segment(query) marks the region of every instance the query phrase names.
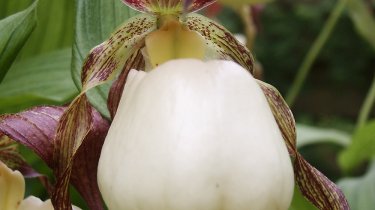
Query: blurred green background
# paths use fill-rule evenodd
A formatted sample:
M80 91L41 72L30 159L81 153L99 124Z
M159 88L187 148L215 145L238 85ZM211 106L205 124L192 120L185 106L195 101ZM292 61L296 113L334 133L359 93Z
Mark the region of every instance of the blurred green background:
M375 209L375 169L370 162L375 155L375 126L374 121L375 111L371 97L370 88L373 83L375 68L375 23L374 18L375 0L276 0L266 4L254 6L252 16L257 31L252 51L256 59L262 65L262 79L278 88L283 95L287 95L306 56L337 6L341 2L345 3L336 23L331 26L332 32L328 36L312 65L309 73L292 107L298 126L297 131L300 151L309 162L342 186L353 210ZM119 1L111 0L98 7L98 18L84 22L82 19L83 11L77 11L75 0L39 0L37 7L37 25L25 44L15 57L14 61L9 70L1 67L0 71L8 71L0 85L0 114L16 112L35 105L45 104L62 105L72 100L78 92L79 86L75 85L71 73L77 69L90 48L103 41L116 26L128 17L137 14L124 6ZM216 19L236 34L244 34L246 25L237 8L231 8L216 4L201 12ZM32 4L33 0L0 0L0 20L27 8ZM45 165L34 155L25 148L20 149L30 163L44 173L51 174ZM30 179L27 183L27 193L46 199L46 194L39 182ZM314 209L297 191L291 209ZM365 103L370 98L369 112L360 126L358 122ZM84 32L75 29L92 24L90 21L99 21L103 27L96 28L90 27ZM73 202L85 210L85 204L74 191Z

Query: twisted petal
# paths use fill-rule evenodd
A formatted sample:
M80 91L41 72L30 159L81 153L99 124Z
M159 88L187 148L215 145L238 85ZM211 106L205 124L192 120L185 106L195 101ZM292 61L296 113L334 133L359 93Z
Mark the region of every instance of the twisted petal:
M60 185L63 176L57 167L59 158L53 158L59 154L54 148L58 146L55 141L53 141L59 121L66 109L65 107L54 107L36 107L17 114L0 116L0 131L16 141L28 147L41 157L54 172L58 181L54 189L59 192L67 187L70 180L86 201L90 209L103 209L103 205L101 201L96 179L96 168L104 138L109 127L108 122L103 119L99 113L89 107L91 111L90 118L91 126L88 134L83 141L82 146L77 152L72 166L74 170L70 178L66 180L66 185ZM62 202L68 202L66 208L71 208L69 200L62 200Z
M293 157L295 157L296 149L296 126L293 114L288 106L279 92L275 87L259 80L257 80L258 83L266 97L282 134L285 141L290 154Z
M266 96L277 123L282 134L291 156L295 158L294 163L294 170L297 183L303 195L318 208L322 210L330 209L331 210L349 210L349 205L343 193L336 184L331 181L315 168L308 163L298 152L296 146L296 135L294 118L291 111L279 92L273 86L258 80L258 83Z
M89 131L95 127L95 116L100 116L98 113L94 114L85 94L90 89L106 82L110 80L116 76L119 70L122 70L127 61L137 57L129 57L144 46L144 37L156 28L156 21L155 17L141 14L128 20L115 32L111 36L108 40L94 48L90 53L84 64L81 77L82 83L82 91L78 97L73 101L61 117L61 119L57 127L57 131L55 140L54 159L58 165L56 166L57 182L56 190L52 198L55 207L61 209L71 209L70 204L68 186L73 165L73 160L78 158L78 153L85 139L90 137ZM95 152L95 158L99 155L101 147L97 146L98 151ZM103 131L97 134L104 138Z
M122 94L129 73L131 69L136 69L141 70L145 68L145 61L141 51L141 49L140 49L135 52L127 62L123 70L116 81L115 81L111 87L108 98L108 108L110 112L111 116L112 120L113 119L116 113Z
M187 12L193 12L201 9L215 2L215 0L159 0L123 0L124 3L132 8L142 12L157 14L171 14L171 13L175 14L182 13L185 7Z
M186 21L188 28L199 33L205 38L208 49L207 55L207 59L219 59L230 60L234 61L252 73L253 71L254 60L249 50L243 45L226 29L222 26L207 18L201 15L197 14L188 14Z
M129 57L138 49L142 47L143 43L142 41L148 33L156 29L156 21L155 17L141 14L130 19L111 35L108 40L97 46L89 52L90 53L86 59L84 64L81 77L83 89L82 92L85 92L89 89L105 82L113 78L123 67Z

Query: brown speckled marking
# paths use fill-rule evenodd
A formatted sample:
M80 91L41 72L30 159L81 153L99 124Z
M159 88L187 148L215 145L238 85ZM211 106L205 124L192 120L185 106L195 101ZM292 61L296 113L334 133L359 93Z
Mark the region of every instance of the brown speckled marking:
M141 50L144 45L143 44L137 51L130 56L126 62L122 71L118 78L113 84L110 90L108 98L108 108L110 112L112 120L114 117L116 112L122 95L123 89L125 85L129 71L132 69L140 70L144 70L145 66L145 61L143 56L141 52Z
M221 59L232 60L238 63L248 70L251 73L253 73L253 58L249 50L244 46L227 30L222 26L207 18L203 16L196 14L189 14L187 17L186 23L189 29L196 31L202 35L206 40L206 44L214 49Z
M83 88L88 89L93 87L111 78L121 69L125 62L132 52L134 47L139 45L138 42L144 38L147 34L156 29L156 18L148 15L140 15L131 19L121 27L114 33L111 36L107 41L94 48L86 59L83 68L81 77Z
M54 170L57 180L52 197L52 202L60 209L71 209L69 197L69 182L71 177L73 164L72 163L78 150L94 124L91 113L93 112L85 94L88 90L111 79L122 69L130 55L135 51L139 50L145 36L152 31L156 29L156 18L152 16L142 14L130 19L120 27L117 31L112 34L108 40L94 48L86 59L83 66L81 78L82 82L82 91L69 106L60 119L56 133L54 149ZM99 197L98 201L102 201Z
M296 138L295 121L292 113L288 106L276 88L268 84L258 80L258 83L267 99L272 112L281 132L290 154L294 159L294 172L296 181L303 195L309 200L318 208L322 210L348 210L350 209L347 201L342 191L338 187L319 171L308 163L298 152L296 146Z

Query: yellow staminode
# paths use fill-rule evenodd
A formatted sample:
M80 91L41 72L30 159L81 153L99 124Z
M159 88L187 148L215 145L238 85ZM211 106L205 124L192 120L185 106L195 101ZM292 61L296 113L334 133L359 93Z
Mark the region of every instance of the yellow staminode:
M196 32L190 30L184 25L175 19L169 19L164 22L159 30L153 32L146 37L146 48L150 63L151 63L152 67L155 67L168 61L173 59L186 58L190 58L203 59L205 54L205 43L203 37Z

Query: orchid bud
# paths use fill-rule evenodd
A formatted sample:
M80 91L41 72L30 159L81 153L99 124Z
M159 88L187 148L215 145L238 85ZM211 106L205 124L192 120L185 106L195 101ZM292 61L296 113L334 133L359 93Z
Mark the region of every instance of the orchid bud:
M275 209L287 210L291 202L294 188L294 180L292 164L284 141L263 92L251 74L233 61L214 60L205 62L193 59L170 60L149 72L131 70L116 114L104 143L98 167L98 183L105 202L110 210L124 209L145 210L164 210L168 209L179 210L246 210L250 209L265 210Z

